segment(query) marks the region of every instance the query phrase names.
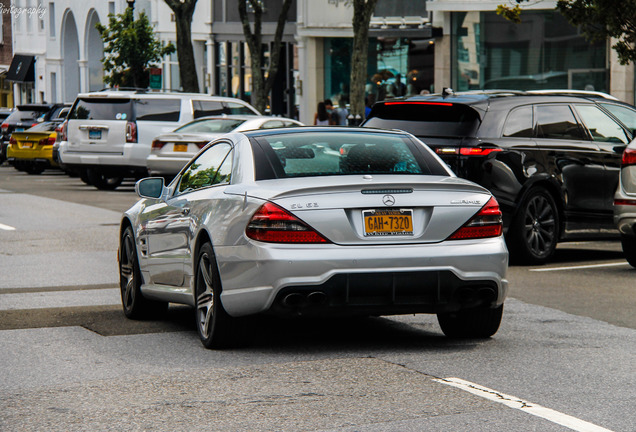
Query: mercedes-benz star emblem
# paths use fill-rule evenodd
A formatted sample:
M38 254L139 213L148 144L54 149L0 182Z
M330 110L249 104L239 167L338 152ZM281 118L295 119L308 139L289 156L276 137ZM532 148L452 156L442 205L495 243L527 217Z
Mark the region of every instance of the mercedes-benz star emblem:
M393 206L395 203L395 198L391 195L384 195L382 199L384 204L387 206Z

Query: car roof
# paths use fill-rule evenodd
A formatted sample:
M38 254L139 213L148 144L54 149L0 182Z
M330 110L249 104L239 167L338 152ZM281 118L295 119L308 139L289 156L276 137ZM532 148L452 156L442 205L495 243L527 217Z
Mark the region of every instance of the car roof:
M396 130L388 130L357 127L333 126L296 126L292 127L271 129L262 129L239 132L250 138L266 137L266 136L290 134L302 132L303 133L336 133L367 134L389 134L407 136L412 135L407 132Z
M126 90L107 89L97 92L81 93L76 96L79 98L128 98L132 99L147 98L163 98L188 99L195 98L231 102L239 102L248 105L248 103L240 99L223 96L217 96L201 93L169 92L152 92L136 90Z

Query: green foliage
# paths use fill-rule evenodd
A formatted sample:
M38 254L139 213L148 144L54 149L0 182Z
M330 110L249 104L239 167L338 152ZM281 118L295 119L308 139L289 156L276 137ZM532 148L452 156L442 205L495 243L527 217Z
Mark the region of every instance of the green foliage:
M517 23L521 22L520 14L521 16L521 9L518 4L513 8L508 7L510 6L504 5L498 5L496 11L497 15L499 15L510 21Z
M105 71L104 82L112 86L147 88L149 81L148 67L155 67L155 62L159 62L163 56L175 52L175 47L170 43L166 45L155 37L154 31L145 13L141 12L135 21L132 8L127 8L123 14L112 15L110 13L108 27L97 23L96 27L105 45L102 63Z

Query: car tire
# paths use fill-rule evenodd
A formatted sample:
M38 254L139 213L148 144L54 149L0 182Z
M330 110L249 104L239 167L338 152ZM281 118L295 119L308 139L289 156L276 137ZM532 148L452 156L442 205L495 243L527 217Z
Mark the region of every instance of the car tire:
M624 256L627 261L631 266L636 268L636 238L632 236L621 235L621 243Z
M456 312L437 314L438 322L443 332L447 337L456 338L488 338L494 335L498 331L501 321L503 313L503 305L495 308L481 307L462 310Z
M131 227L127 227L121 237L119 251L119 263L120 287L123 310L127 318L134 319L144 319L160 317L166 312L168 306L167 302L156 301L145 298L141 292L140 288L142 281L138 260L133 231Z
M239 327L241 321L228 315L221 302L220 297L222 286L214 252L210 243L204 243L198 254L195 269L196 273L195 284L195 318L197 331L203 345L209 349L222 349L238 344L241 337Z
M25 171L29 174L33 175L37 175L41 174L45 170L43 167L39 167L34 165L28 165Z
M106 175L102 172L97 170L90 169L86 171L88 179L92 185L101 190L115 190L123 181L123 177Z
M88 176L88 169L82 168L78 170L78 175L81 181L87 185L91 186L92 185Z
M551 194L545 189L537 187L528 191L522 200L510 224L506 238L507 243L510 253L511 261L521 264L542 264L548 261L554 253L559 237L559 215L557 206Z

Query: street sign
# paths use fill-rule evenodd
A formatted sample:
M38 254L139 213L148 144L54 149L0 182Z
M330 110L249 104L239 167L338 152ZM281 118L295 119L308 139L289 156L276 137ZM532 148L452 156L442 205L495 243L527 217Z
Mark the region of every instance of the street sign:
M149 87L152 89L161 89L162 87L162 69L160 68L149 68Z

